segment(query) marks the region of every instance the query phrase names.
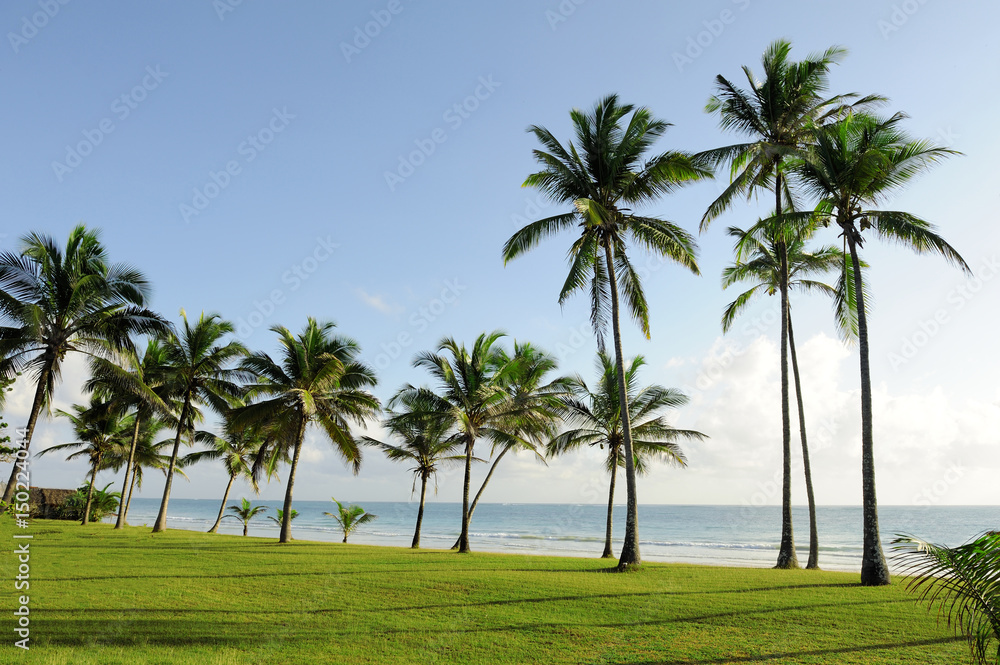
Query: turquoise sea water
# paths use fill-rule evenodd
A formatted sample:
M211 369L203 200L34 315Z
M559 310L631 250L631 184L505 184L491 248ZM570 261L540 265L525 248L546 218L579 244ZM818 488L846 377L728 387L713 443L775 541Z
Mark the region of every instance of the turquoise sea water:
M780 507L644 505L639 508L641 553L645 560L764 567L773 565L780 539ZM581 504L482 504L476 509L470 531L472 548L479 551L510 552L564 556L599 556L603 548L607 505ZM879 506L883 544L891 561L891 542L897 533L911 534L936 543L952 545L963 543L981 532L1000 528L1000 507L902 506ZM817 507L821 568L832 570L860 571L862 514L860 507ZM410 546L418 505L414 502L362 502L365 509L379 516L377 520L360 528L349 540L355 544ZM460 532L461 503L427 503L421 535L421 547L448 549ZM342 537L333 520L322 513L335 511L332 502L296 501L295 508L300 513L293 525L293 537L299 540L340 541ZM215 500L171 499L168 520L168 528L207 531L214 522L221 502ZM153 524L159 507L159 499L133 499L128 521L132 525ZM265 516L275 516L281 501L253 501L270 507L266 514L251 521L251 536L277 538L279 527ZM793 508L797 553L803 566L808 556L808 514L804 507ZM615 507L614 548L617 556L624 533L625 506ZM219 532L242 534L242 524L235 519L224 519ZM226 504L240 503L237 496Z

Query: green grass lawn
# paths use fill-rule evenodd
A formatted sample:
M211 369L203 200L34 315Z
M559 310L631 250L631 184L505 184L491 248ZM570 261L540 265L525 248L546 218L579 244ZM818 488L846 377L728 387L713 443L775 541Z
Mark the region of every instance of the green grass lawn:
M40 521L31 524L31 652L14 647L13 614L17 597L11 521L0 520L0 558L1 663L113 664L164 663L657 663L965 663L967 646L897 584L887 588L861 588L855 574L646 563L639 571L610 575L603 560L433 551L309 542L279 545L273 540L177 531L154 535L146 527L114 532L110 526Z

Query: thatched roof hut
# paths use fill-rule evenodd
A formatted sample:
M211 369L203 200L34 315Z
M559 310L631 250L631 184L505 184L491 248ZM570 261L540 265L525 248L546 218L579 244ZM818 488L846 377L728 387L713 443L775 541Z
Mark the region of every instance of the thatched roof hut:
M29 502L31 506L31 512L34 517L46 519L56 519L61 517L61 510L69 496L75 494L76 490L56 489L31 487Z

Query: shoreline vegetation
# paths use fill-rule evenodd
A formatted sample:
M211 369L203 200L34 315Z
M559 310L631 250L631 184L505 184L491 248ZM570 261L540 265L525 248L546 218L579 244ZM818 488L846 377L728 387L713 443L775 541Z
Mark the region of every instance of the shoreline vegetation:
M965 643L906 592L902 578L879 590L863 588L854 573L704 566L650 562L624 576L607 574L613 562L601 559L474 552L464 557L445 550L294 541L279 546L274 540L169 529L156 535L141 527L32 521L32 662L89 664L196 663L380 663L419 662L480 663L750 663L962 663L968 652ZM0 661L15 650L8 641L0 645ZM12 609L13 598L7 593L0 600L2 611ZM10 574L13 556L0 561L3 575ZM8 532L12 523L3 521L0 530Z

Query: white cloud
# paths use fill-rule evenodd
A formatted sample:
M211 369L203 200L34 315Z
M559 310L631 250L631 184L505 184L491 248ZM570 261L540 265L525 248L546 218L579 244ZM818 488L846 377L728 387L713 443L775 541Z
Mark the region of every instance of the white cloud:
M396 314L402 312L405 308L399 305L388 302L386 298L380 294L371 295L362 288L355 289L355 293L365 304L374 309L385 314Z

